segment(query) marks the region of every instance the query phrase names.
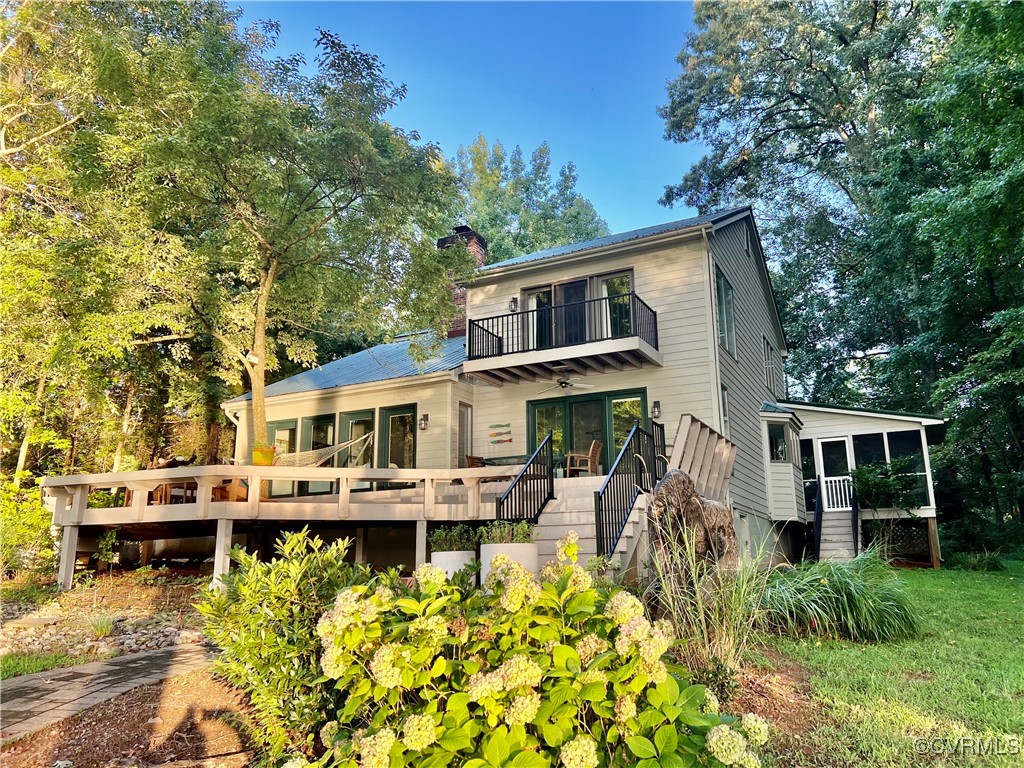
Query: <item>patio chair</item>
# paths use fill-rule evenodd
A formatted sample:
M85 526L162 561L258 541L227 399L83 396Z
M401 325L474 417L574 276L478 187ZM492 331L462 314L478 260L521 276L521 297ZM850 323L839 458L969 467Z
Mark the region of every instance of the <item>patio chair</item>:
M591 445L587 453L570 453L566 455L566 477L573 477L575 473L577 477L582 472L586 472L593 476L599 475L599 469L602 444L601 440L594 440Z
M484 458L480 456L470 455L469 454L465 455L467 468L481 468L485 466Z

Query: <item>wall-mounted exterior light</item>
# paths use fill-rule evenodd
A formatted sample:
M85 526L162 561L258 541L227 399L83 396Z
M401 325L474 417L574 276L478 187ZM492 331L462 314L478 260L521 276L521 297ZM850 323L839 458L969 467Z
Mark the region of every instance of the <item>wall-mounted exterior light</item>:
M661 418L662 413L660 400L653 401L650 414L652 419L656 419Z
M519 311L519 301L517 296L515 296L510 299L508 306L510 313L515 313Z
M429 414L423 414L420 418L418 423L419 429L424 431L428 428L429 420Z

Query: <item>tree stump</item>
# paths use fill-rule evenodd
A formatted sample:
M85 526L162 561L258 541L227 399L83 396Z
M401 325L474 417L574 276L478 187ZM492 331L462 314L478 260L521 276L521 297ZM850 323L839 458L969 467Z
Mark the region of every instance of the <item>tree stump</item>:
M687 473L677 469L671 469L656 486L650 513L650 529L656 557L660 558L663 565L679 570L682 563L700 567L702 574L717 569L735 570L739 564L737 539L731 510L720 502L704 498L697 493L693 481ZM680 573L683 583L692 583L696 580L693 574ZM693 554L692 558L678 556L690 550Z

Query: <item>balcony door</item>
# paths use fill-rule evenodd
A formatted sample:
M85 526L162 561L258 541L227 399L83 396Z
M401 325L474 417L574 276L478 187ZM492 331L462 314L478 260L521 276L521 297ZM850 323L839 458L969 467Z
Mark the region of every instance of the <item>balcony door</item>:
M568 346L587 342L587 288L588 280L583 279L556 285L555 290L555 333L557 346Z

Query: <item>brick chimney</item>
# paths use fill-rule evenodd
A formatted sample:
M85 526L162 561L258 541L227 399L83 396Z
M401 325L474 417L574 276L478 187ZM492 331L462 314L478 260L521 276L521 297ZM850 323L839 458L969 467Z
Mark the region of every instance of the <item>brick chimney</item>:
M462 242L474 257L478 268L484 266L486 260L487 242L485 238L470 227L465 225L461 225L454 228L454 234L438 239L437 244L438 249L445 249ZM466 292L465 286L451 285L453 301L460 310L448 334L449 338L457 337L466 335Z

